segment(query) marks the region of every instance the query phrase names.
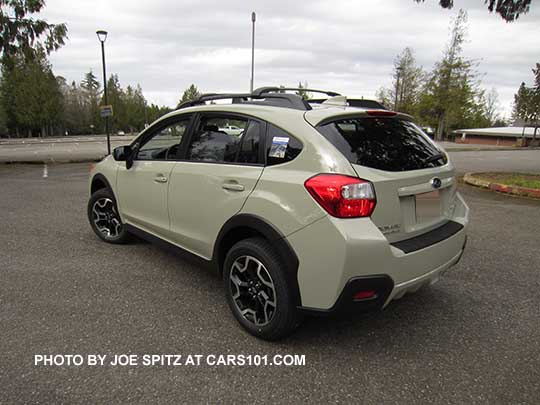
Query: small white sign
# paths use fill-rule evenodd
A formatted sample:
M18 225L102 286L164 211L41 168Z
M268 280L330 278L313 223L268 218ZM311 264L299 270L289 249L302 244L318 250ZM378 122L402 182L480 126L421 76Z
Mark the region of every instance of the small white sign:
M272 138L272 144L269 153L268 157L280 158L284 158L285 156L289 140L289 137L276 137L278 136Z

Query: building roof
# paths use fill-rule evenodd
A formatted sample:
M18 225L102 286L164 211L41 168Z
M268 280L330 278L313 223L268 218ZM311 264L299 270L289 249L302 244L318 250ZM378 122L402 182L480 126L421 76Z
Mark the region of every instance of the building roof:
M486 128L464 129L460 129L453 131L454 134L459 135L474 135L487 136L506 137L510 137L519 138L523 136L527 138L533 138L534 131L534 127L495 127L493 128ZM536 132L536 137L540 139L540 128Z

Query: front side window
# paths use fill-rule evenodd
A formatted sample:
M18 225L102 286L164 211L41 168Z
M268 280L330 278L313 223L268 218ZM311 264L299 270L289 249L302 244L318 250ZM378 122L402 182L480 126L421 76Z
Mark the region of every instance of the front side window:
M259 163L258 152L259 150L260 124L243 117L225 116L216 116L202 116L193 134L188 150L187 159L191 161L241 163Z
M250 121L250 122L242 138L237 160L238 163L257 164L263 164L260 154L261 138L261 124L256 121Z
M138 148L137 160L167 160L176 159L179 151L180 144L189 127L190 119L186 118L164 127L160 130Z
M406 171L437 167L446 164L447 160L446 155L435 146L416 124L410 121L397 118L383 118L369 117L367 118L355 118L341 119L326 123L317 127L320 133L332 143L351 163L386 171Z

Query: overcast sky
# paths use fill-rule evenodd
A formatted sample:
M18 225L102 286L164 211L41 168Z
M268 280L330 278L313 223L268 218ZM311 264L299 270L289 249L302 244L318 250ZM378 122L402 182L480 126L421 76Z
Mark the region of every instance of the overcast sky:
M496 88L499 93L501 112L509 115L514 93L522 81L532 83L531 69L540 59L540 6L533 4L531 12L512 23L506 23L497 15L488 12L483 0L456 0L454 9L446 10L439 7L436 0L418 4L410 0L305 0L247 1L243 0L150 0L146 1L108 0L81 1L67 0L48 0L43 15L51 23L66 22L69 38L65 46L51 56L55 74L77 81L91 68L101 81L102 74L99 43L95 33L98 28L107 30L106 54L108 74L117 73L123 87L140 83L149 102L174 107L185 88L194 83L204 92L249 91L251 35L250 11L257 11L255 67L255 86L278 85L296 86L299 81L307 81L311 87L334 90L347 95L373 97L379 86L390 86L393 59L405 46L413 47L419 65L429 70L441 56L448 39L449 24L461 6L468 12L469 26L465 55L479 60L483 88Z

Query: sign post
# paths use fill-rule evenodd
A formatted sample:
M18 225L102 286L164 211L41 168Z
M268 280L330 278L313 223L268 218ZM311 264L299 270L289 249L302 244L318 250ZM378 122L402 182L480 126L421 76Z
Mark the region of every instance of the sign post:
M113 116L113 110L112 105L103 105L99 107L100 111L100 116L105 119L106 129L107 142L107 146L108 154L112 153L111 152L110 137L109 127L108 123L109 117Z

